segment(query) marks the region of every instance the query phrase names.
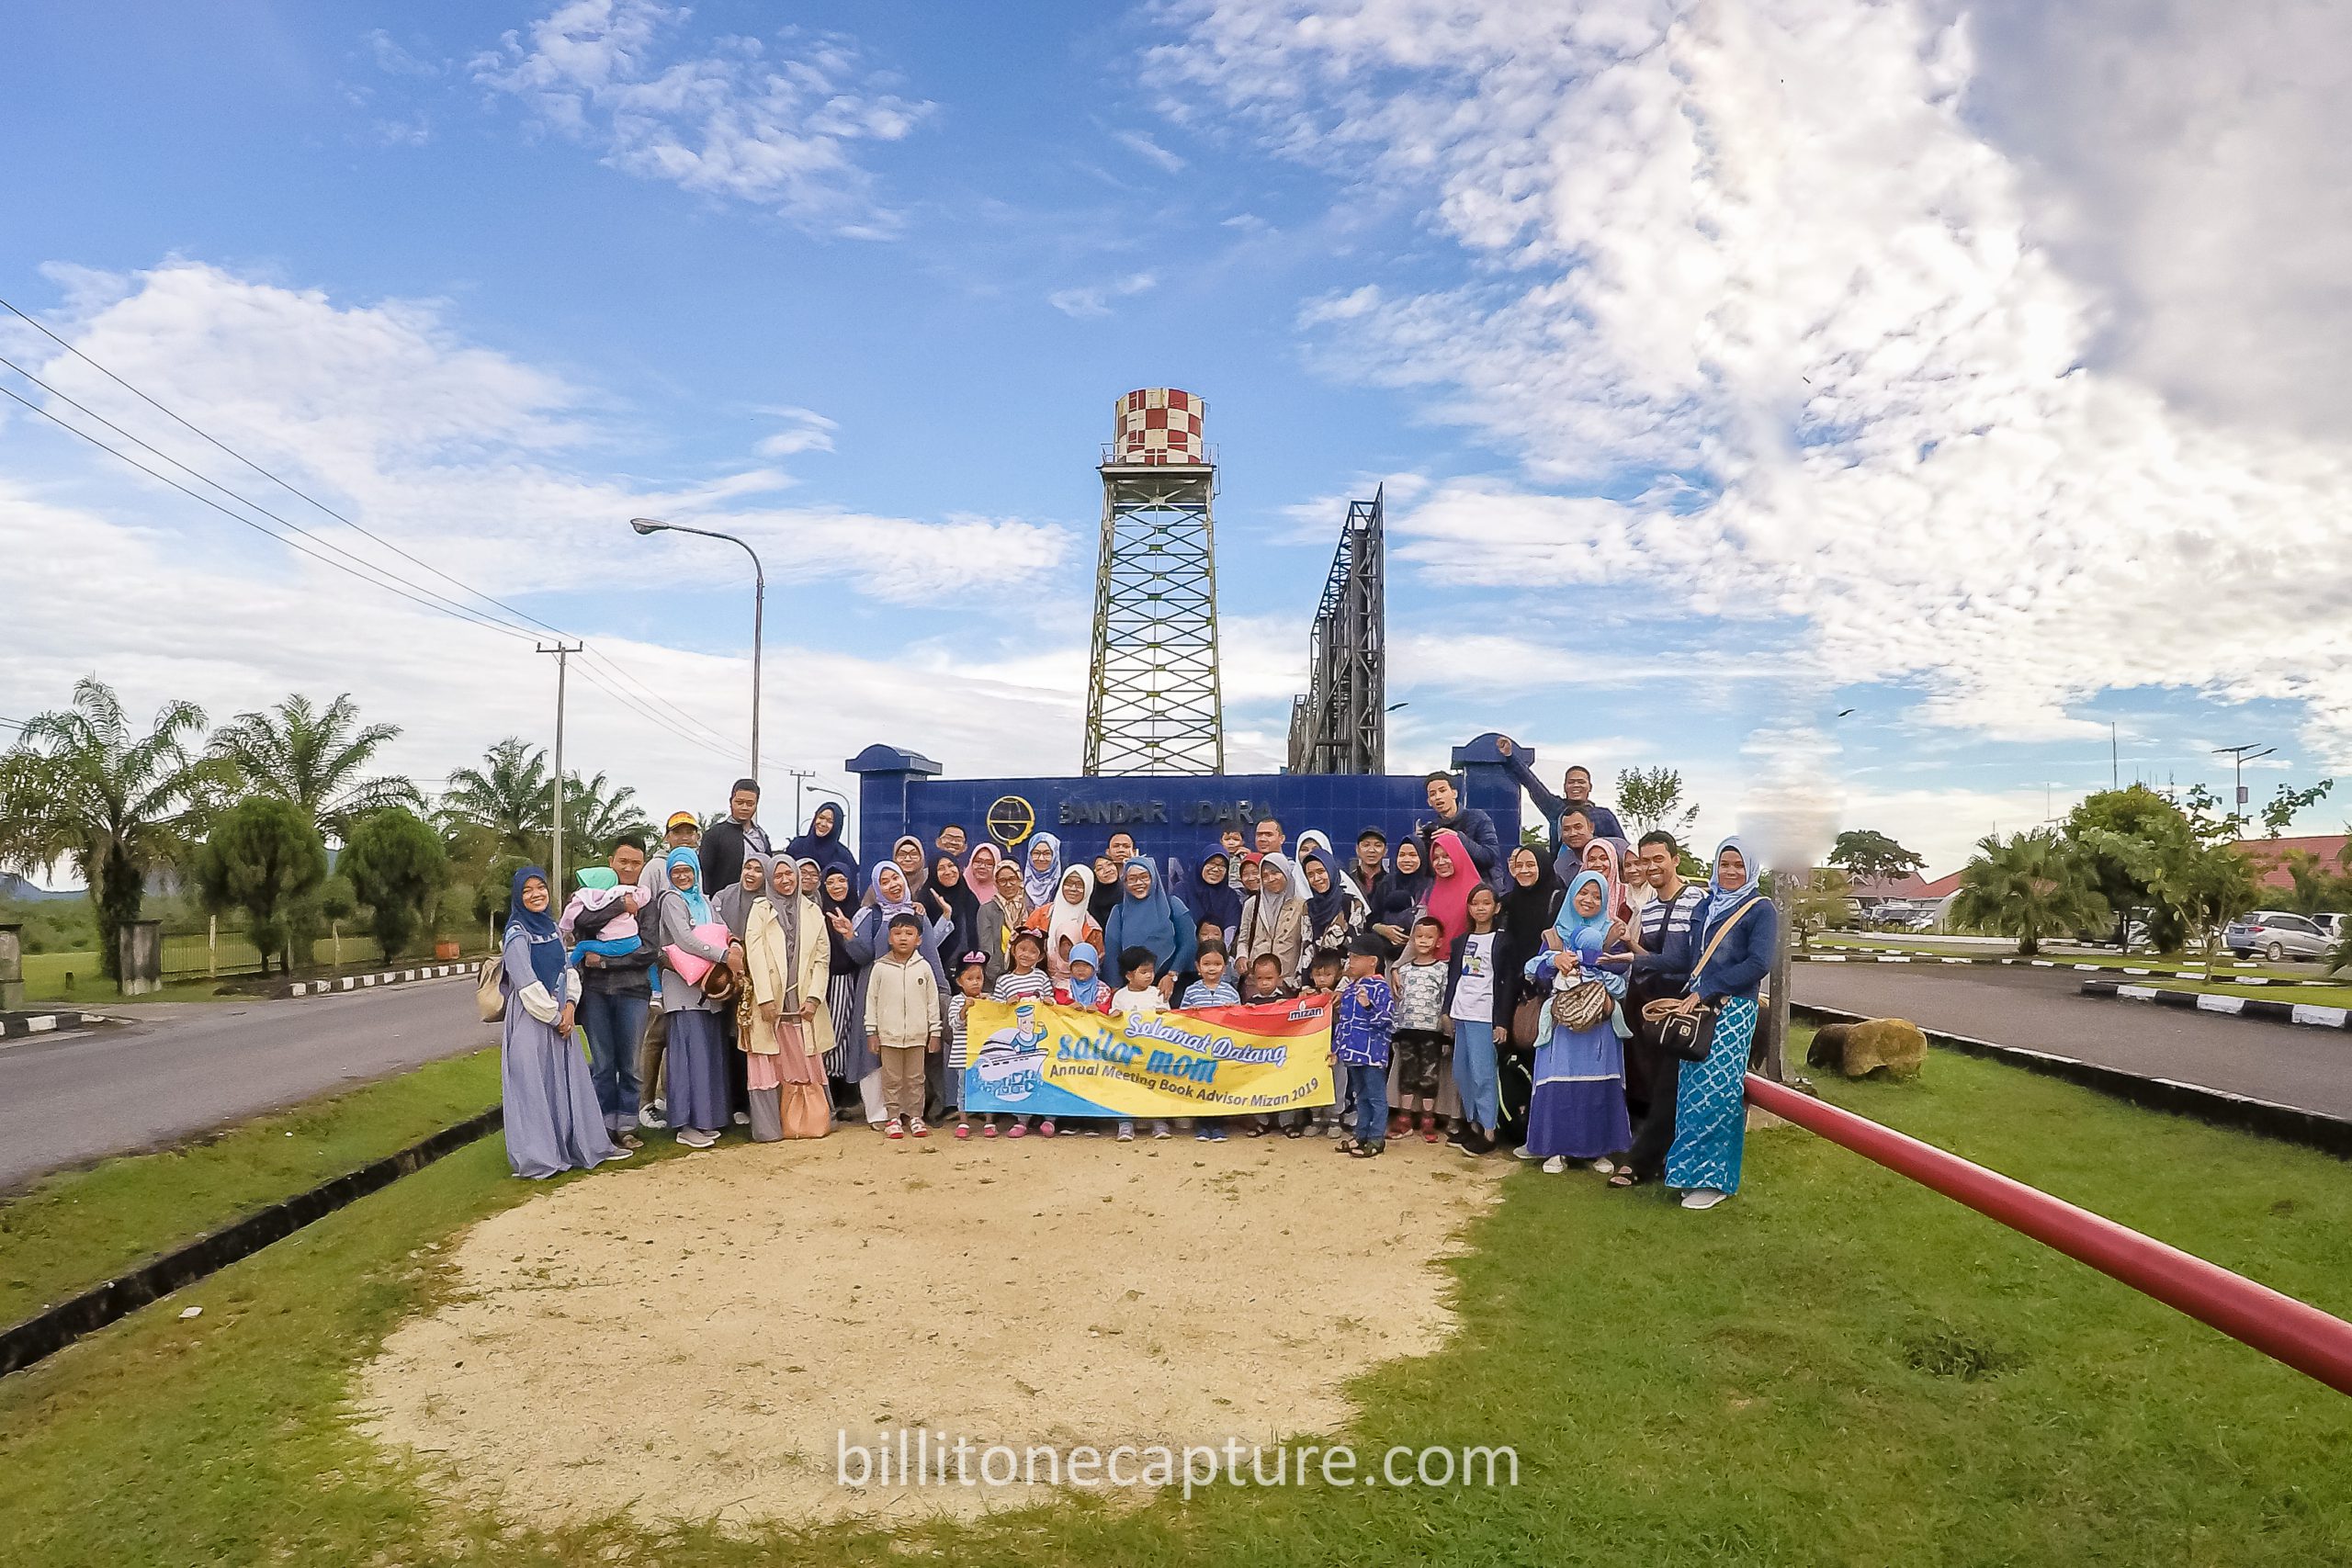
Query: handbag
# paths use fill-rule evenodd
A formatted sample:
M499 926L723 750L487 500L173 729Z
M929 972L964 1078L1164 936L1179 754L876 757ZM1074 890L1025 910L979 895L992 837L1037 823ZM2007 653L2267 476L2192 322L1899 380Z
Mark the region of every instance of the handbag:
M500 1022L504 1012L505 999L503 956L494 954L482 962L478 971L476 993L478 1014L482 1022Z
M723 966L674 944L664 947L663 955L670 967L689 986L699 987L715 968L723 970ZM693 927L693 934L707 945L724 949L732 939L726 926L717 921ZM709 992L709 999L725 999L725 994L731 994L731 975L730 971L728 993Z
M1654 1037L1660 1049L1686 1063L1704 1062L1711 1053L1718 1010L1702 1001L1697 1009L1688 1011L1678 1009L1675 998L1657 998L1644 1009L1644 1018L1653 1025ZM1749 898L1710 937L1691 972L1694 984L1724 937L1762 899L1760 895Z
M1577 1032L1593 1028L1606 1019L1614 1001L1603 983L1588 979L1564 991L1555 991L1550 1000L1551 1016L1555 1028Z
M1542 1022L1547 998L1538 993L1524 999L1513 1008L1510 1029L1510 1043L1515 1047L1528 1049L1534 1047L1542 1032Z

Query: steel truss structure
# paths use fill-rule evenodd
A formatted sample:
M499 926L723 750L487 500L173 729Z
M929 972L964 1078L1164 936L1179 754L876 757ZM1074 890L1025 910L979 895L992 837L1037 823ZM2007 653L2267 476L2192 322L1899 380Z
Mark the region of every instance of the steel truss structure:
M1213 511L1216 474L1213 461L1132 462L1114 448L1101 464L1103 508L1094 612L1083 770L1089 775L1222 773L1225 770L1216 595Z
M1310 643L1310 677L1308 693L1295 699L1289 739L1288 771L1297 773L1373 774L1385 772L1385 486L1369 500L1351 502L1313 626Z

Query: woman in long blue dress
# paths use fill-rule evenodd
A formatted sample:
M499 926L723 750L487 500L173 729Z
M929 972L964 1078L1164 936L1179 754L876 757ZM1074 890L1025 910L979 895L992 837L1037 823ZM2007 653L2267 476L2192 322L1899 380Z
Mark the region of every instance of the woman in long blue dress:
M682 1145L698 1149L712 1147L730 1121L727 1045L719 1016L723 1004L711 999L673 966L672 949L723 966L729 957L725 944L706 942L694 929L716 923L718 917L702 887L698 852L682 845L668 852L665 884L656 901L654 923L662 955L662 1002L667 1021L668 1121Z
M580 972L571 967L553 918L547 873L536 866L516 871L510 886L509 918L501 950L505 993L501 1065L504 1140L511 1168L516 1176L537 1180L630 1156L610 1139L585 1056L574 1043L575 1010L580 994Z
M1572 1032L1556 1022L1548 1005L1542 1011L1535 1050L1525 1157L1543 1159L1545 1172L1563 1172L1569 1159L1589 1161L1604 1175L1614 1169L1609 1156L1631 1146L1632 1132L1623 1090L1623 1046L1611 1024L1613 1008L1590 1027ZM1555 940L1523 967L1540 996L1589 980L1598 981L1613 999L1623 999L1626 983L1623 973L1595 965L1608 941L1611 920L1608 879L1588 870L1575 876L1550 935Z
M1681 1004L1687 1010L1703 1002L1717 1010L1711 1047L1704 1061L1681 1064L1676 1102L1676 1133L1665 1164L1665 1185L1683 1191L1682 1207L1698 1210L1711 1209L1739 1189L1745 1127L1744 1082L1758 1017L1758 996L1777 948L1777 910L1758 888L1755 865L1741 840L1726 839L1715 853L1702 929L1695 937L1698 951L1707 954Z

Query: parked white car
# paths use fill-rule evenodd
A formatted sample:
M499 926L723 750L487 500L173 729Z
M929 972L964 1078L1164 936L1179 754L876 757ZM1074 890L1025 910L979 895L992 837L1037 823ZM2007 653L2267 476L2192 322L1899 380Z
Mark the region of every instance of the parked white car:
M2292 958L2315 958L2324 955L2332 944L2331 939L2311 918L2284 911L2255 910L2226 926L2222 941L2233 953L2244 956L2257 954L2274 963Z
M2346 914L2335 912L2315 913L2309 918L2333 943L2342 941L2346 933Z

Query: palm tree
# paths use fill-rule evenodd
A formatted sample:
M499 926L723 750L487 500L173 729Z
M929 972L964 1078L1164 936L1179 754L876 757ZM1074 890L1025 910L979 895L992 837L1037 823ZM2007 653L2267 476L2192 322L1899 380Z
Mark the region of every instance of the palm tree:
M96 913L102 972L119 979L119 931L140 913L148 873L178 861L226 780L219 763L192 754L187 743L204 729L205 716L195 704L175 701L163 705L146 735L134 735L117 693L93 676L77 682L70 708L41 713L26 724L14 749L0 761L0 865L30 875L65 858L83 877Z
M482 769L463 768L451 773L440 807L447 826L480 840L488 858L505 855L542 864L549 837L551 804L546 750L530 748L519 738L508 737L488 750Z
M2044 936L2079 931L2099 924L2108 915L2108 902L2096 887L2093 870L2064 839L2049 829L2013 835L2006 844L1991 834L1979 840L1978 854L1964 866L1950 909L1956 923L2018 938L2019 954L2035 955Z
M650 835L654 828L636 800L633 788L612 785L604 773L583 782L576 773L568 777L565 794L564 815L567 863L575 866L592 865L609 852L613 841L625 834Z
M357 707L347 692L318 709L305 694L290 694L273 710L241 714L213 736L211 754L232 766L254 791L291 800L325 834L341 842L358 818L387 806L400 806L421 813L424 803L414 784L401 775L363 776L363 771L378 750L398 737L401 727L386 723L359 727Z

